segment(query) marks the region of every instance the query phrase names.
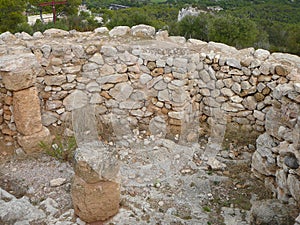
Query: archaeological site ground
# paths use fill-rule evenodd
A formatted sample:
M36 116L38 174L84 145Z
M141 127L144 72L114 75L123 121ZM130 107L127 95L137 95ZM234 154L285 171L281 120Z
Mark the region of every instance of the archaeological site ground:
M51 28L43 33L37 32L31 36L26 33L11 34L7 32L0 35L0 218L0 224L32 225L137 224L194 225L281 225L300 225L300 57L282 53L271 53L267 50L250 48L240 50L220 43L208 42L169 35L166 31L157 31L151 26L139 25L132 27L120 26L109 30L103 27L90 32L65 31Z

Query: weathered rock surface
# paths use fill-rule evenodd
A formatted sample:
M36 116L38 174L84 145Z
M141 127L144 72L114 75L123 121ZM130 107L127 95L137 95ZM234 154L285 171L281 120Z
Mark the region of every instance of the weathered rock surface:
M27 197L23 197L19 199L15 198L15 197L4 190L0 188L0 222L3 224L17 224L15 225L29 224L35 222L37 222L45 218L46 216L44 212L36 207L32 205Z
M0 67L0 73L3 79L3 83L8 90L17 91L34 86L36 80L36 76L41 73L42 69L36 58L34 54L30 53L25 53L27 54L23 54L11 55L1 56L0 61L1 66Z
M36 88L32 86L32 88L27 89L15 92L14 91L13 100L13 105L14 109L15 121L18 131L22 134L28 136L41 131L42 129L41 113L40 106L40 101L38 97L38 93Z
M266 201L262 201L254 202L251 209L250 218L251 224L256 225L270 225L268 224L280 225L284 224L289 225L293 225L295 221L291 215L292 215L292 207L285 204L280 203L278 200L264 200Z
M95 142L84 143L77 148L75 155L75 177L72 183L71 192L75 213L83 220L87 222L94 222L99 220L103 221L116 214L119 209L120 195L119 172L119 165L114 152L100 142L94 141Z
M38 132L31 135L25 136L19 136L18 135L17 140L19 144L23 149L26 153L31 153L42 150L40 144L42 142L46 144L46 145L50 145L52 142L54 138L54 136L50 134L50 132L47 127L42 127L41 131Z
M94 183L88 183L76 175L72 184L72 199L74 207L75 213L77 215L84 221L87 222L103 221L111 217L117 213L119 209L120 195L120 184L115 182L107 181L102 181Z

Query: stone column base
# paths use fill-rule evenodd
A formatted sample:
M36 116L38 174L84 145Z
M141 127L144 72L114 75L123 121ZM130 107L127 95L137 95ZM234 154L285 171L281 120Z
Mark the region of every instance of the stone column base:
M119 209L120 195L120 184L110 181L101 181L94 183L88 183L79 177L75 175L72 185L71 192L75 214L79 216L83 221L88 222L103 221L113 216L117 213Z

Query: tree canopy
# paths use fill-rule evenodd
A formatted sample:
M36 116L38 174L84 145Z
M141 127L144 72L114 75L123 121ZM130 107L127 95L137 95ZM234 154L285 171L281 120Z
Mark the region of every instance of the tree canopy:
M17 24L21 23L26 21L26 17L22 14L24 11L26 5L26 1L24 0L0 0L0 31L1 33L9 30L12 31L14 30Z

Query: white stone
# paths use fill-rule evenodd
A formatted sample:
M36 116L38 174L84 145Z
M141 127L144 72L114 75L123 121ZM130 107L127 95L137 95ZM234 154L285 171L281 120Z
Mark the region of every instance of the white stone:
M109 36L111 37L124 36L130 33L130 27L126 26L119 26L115 27L111 30L109 32Z
M50 186L53 187L57 187L63 185L66 181L66 179L64 178L55 178L57 179L52 179L50 182Z

